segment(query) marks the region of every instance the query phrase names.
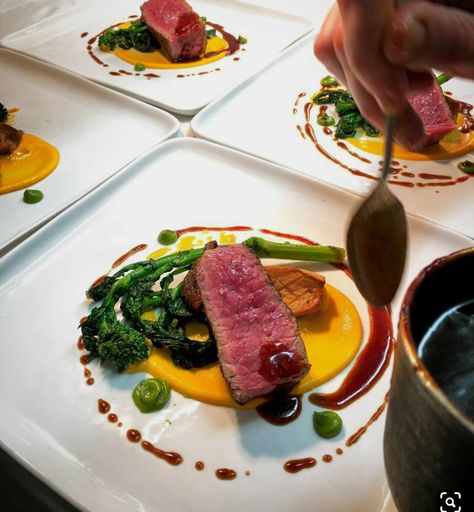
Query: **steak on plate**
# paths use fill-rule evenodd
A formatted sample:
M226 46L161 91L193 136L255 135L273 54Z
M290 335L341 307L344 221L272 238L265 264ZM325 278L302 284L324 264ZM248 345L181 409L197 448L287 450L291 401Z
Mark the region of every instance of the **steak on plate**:
M21 130L18 130L11 126L5 123L0 122L0 155L7 155L12 153L17 147L20 144L23 133Z
M196 60L203 54L206 48L207 40L205 24L198 15L185 0L149 0L141 5L142 18L155 38L159 43L162 51L173 62Z
M266 395L280 389L287 389L296 383L309 371L310 365L307 359L305 348L300 336L295 318L283 302L258 258L249 248L243 245L227 245L205 251L194 267L194 280L199 289L203 305L217 344L219 360L223 375L229 384L234 398L238 403L242 404L255 397Z
M425 73L409 73L409 88L408 101L411 106L419 117L423 125L425 135L423 145L428 145L436 143L451 131L457 126L455 121L452 117L452 113L446 101L441 88L437 82L434 75Z

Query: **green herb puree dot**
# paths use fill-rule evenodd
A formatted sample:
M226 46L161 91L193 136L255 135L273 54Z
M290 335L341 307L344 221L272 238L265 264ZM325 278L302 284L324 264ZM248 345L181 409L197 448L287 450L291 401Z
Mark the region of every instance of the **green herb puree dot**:
M322 126L332 126L335 124L335 120L334 117L329 116L329 115L325 113L320 115L319 115L317 119L317 123Z
M158 236L158 242L163 245L170 245L176 242L178 238L177 233L174 231L165 229L160 232Z
M336 78L330 75L325 76L327 77L322 78L320 82L321 86L326 87L336 87L340 84L339 83Z
M240 35L239 34L238 39L239 44L243 45L247 44L248 40L245 36Z
M23 201L28 204L33 204L39 202L43 199L44 195L42 191L35 189L26 189L24 192L23 197Z
M140 62L137 62L134 67L135 71L140 72L145 70L146 68L144 64Z
M164 380L157 378L148 378L138 383L134 389L132 395L135 404L142 413L147 413L157 411L163 408L169 400L171 390L169 384Z
M343 424L341 417L336 413L332 411L324 411L320 412L313 412L313 425L316 432L319 436L326 438L331 438L337 436L341 432Z
M460 162L457 165L458 169L468 174L474 174L474 162L467 160Z

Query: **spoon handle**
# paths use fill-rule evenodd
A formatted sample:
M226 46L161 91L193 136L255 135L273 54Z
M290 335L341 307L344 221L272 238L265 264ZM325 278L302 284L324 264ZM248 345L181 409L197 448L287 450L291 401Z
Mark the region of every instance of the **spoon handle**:
M381 180L384 182L386 179L389 173L392 156L393 142L393 136L395 127L396 119L394 116L388 116L385 121L385 127L384 134L385 138L384 159L383 163Z

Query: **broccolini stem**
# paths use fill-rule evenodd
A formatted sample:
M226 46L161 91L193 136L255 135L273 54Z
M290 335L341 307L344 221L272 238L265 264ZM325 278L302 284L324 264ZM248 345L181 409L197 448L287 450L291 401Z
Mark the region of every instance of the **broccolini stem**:
M301 244L280 243L268 241L259 237L252 237L242 242L255 252L257 256L269 258L308 261L316 261L332 263L340 263L344 261L346 254L344 248L329 246L312 246Z
M444 73L442 73L435 78L440 86L442 85L453 78L453 77Z

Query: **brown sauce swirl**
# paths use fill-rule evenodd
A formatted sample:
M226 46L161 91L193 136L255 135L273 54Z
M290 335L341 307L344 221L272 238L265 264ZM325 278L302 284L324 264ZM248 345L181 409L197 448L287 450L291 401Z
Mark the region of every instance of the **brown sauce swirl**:
M316 459L310 457L305 458L297 459L290 460L284 463L284 470L290 473L296 473L304 469L308 469L314 467L317 463Z
M169 464L174 465L180 465L183 461L183 457L179 453L173 452L167 452L160 449L156 447L151 443L147 441L142 441L141 444L142 448L146 451L165 461Z

